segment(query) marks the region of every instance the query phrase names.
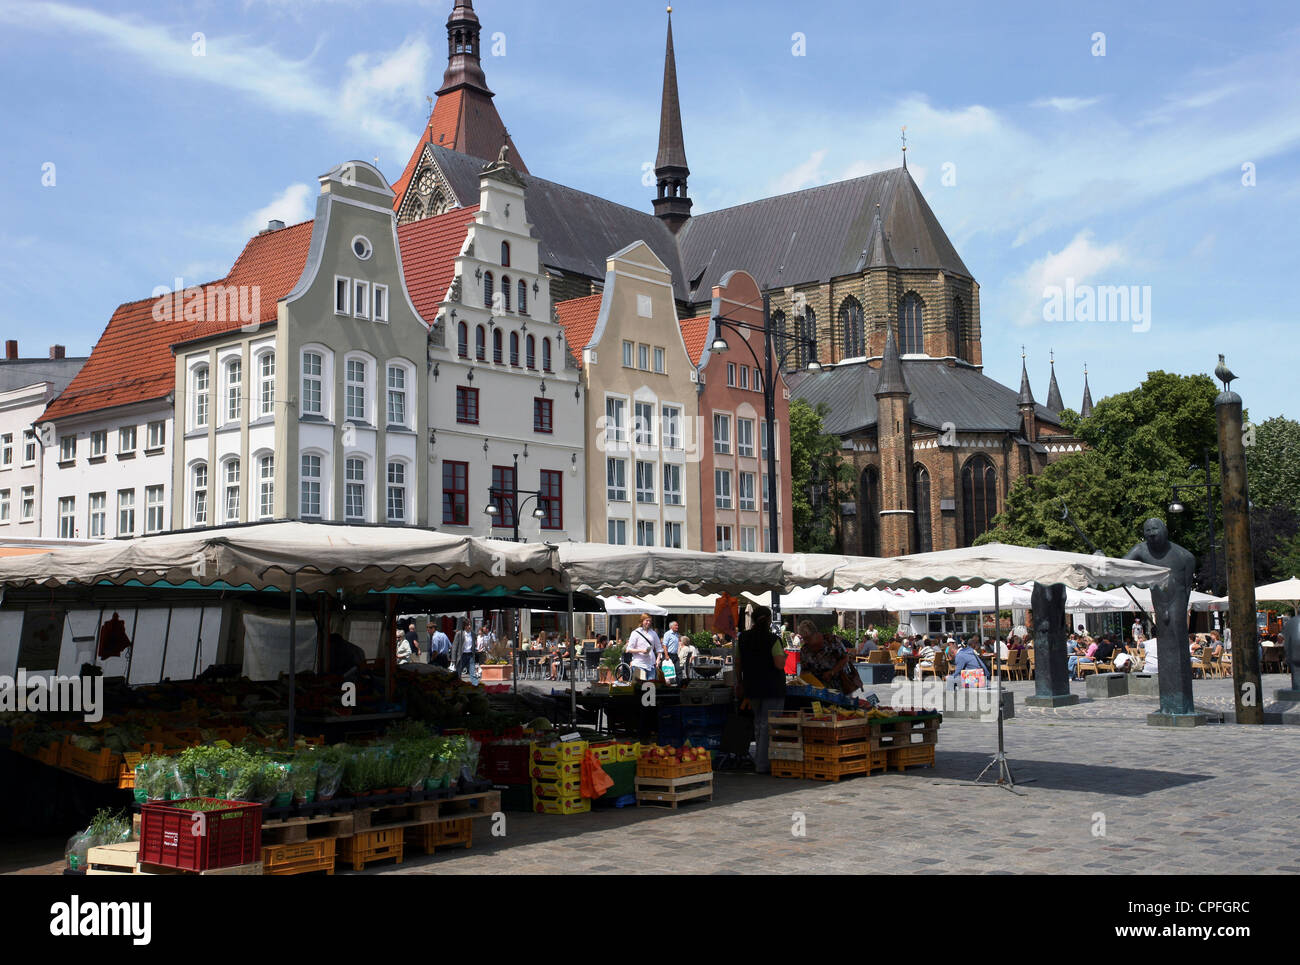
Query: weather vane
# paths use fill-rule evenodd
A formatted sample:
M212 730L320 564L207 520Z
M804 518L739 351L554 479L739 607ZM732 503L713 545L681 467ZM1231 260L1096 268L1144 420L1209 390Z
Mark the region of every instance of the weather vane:
M906 168L906 152L907 148L906 139L906 126L904 125L901 129L901 135L903 158L903 167Z

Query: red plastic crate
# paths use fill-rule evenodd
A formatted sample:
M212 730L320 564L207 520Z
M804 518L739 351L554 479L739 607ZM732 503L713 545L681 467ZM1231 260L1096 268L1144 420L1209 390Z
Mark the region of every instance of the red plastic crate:
M216 801L212 799L193 798L228 805L219 810L196 812L177 807L183 801L148 803L142 805L139 858L141 862L192 871L200 871L261 861L261 839L262 805L255 803ZM195 820L196 813L205 819L200 826ZM207 833L195 834L195 828L201 826Z
M530 749L528 744L505 744L495 743L483 745L480 754L482 771L484 778L496 784L523 785L530 783Z

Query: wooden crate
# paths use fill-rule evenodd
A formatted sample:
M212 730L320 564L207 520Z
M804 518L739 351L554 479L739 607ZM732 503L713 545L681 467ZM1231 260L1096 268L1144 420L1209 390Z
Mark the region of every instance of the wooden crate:
M362 831L349 838L338 839L340 860L351 863L353 871L361 871L370 862L395 858L397 864L401 864L404 856L404 835L402 827L389 827L380 829Z
M434 822L430 824L410 827L404 829L406 845L420 848L426 854L434 854L437 849L451 847L472 848L473 824L472 819L459 819Z
M711 772L707 774L697 774L667 778L639 776L635 778L635 791L638 807L644 805L665 806L675 809L683 802L694 800L711 800L713 793L713 776Z
M802 738L805 743L831 744L861 742L867 739L869 728L868 721L864 718L816 720L805 718L802 725Z
M858 757L848 759L827 761L816 763L805 761L804 777L814 780L832 782L838 782L841 778L870 772L870 759L866 754Z
M823 763L865 756L869 750L869 743L864 740L855 742L848 742L836 744L820 744L808 743L804 745L804 763Z
M637 778L670 779L702 774L712 774L712 760L702 760L683 763L661 764L652 764L638 760L636 774Z
M884 772L888 770L888 752L884 749L874 748L869 751L868 760L868 773Z
M429 823L439 817L439 801L434 801L420 802L358 809L353 812L354 833L384 828L396 828Z
M87 875L133 875L137 873L139 841L91 847L87 852Z
M63 747L59 750L58 767L95 782L116 784L119 780L122 755L105 748L92 752L82 750L73 744L70 737L66 737Z
M263 845L284 845L325 838L348 837L355 833L356 828L354 815L350 812L332 816L294 817L270 821L264 820L262 826L262 837Z
M889 769L902 771L911 766L926 766L933 767L935 762L935 745L932 741L896 747L887 751Z
M775 759L770 759L770 772L772 777L787 778L804 778L804 764L802 760L798 761Z
M335 838L331 837L295 843L263 845L263 866L265 875L284 876L323 871L328 875L334 875L337 848Z

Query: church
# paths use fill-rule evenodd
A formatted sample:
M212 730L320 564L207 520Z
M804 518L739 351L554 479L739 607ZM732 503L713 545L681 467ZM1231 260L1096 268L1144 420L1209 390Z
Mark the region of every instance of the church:
M1061 427L1062 400L1053 365L1046 400L1036 401L1025 363L1018 391L983 375L979 285L950 241L905 165L874 174L693 215L669 8L654 195L643 212L531 174L496 106L481 61L481 24L470 0L457 0L447 22L448 63L426 127L393 191L398 224L405 225L477 203L482 164L500 157L522 180L556 319L563 324L568 300L587 299L603 291L607 257L640 241L668 271L681 323L708 315L715 287L731 272L744 271L757 280L771 300L771 320L789 397L827 406L825 429L839 436L857 481L855 499L840 504L844 553L879 556L967 546L988 529L1014 482L1082 445ZM1086 378L1082 415L1091 411ZM583 351L570 336L570 351Z

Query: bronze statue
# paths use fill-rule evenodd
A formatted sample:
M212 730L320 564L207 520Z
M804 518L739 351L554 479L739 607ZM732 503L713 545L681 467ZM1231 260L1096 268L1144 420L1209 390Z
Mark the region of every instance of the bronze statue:
M1066 589L1064 583L1046 584L1036 582L1033 587L1031 601L1034 635L1035 667L1035 697L1048 705L1059 705L1070 693L1065 645L1067 636ZM1031 706L1038 706L1038 701L1030 701Z
M1296 696L1281 699L1287 699L1300 700L1300 614L1286 620L1282 632L1286 658L1290 666L1291 680L1291 693Z
M1166 583L1151 586L1151 595L1155 618L1155 636L1157 646L1160 713L1167 715L1193 715L1192 681L1188 637L1188 609L1192 580L1195 569L1195 558L1188 550L1170 541L1167 527L1162 520L1150 518L1143 525L1144 541L1131 549L1125 558L1169 568L1170 574Z

